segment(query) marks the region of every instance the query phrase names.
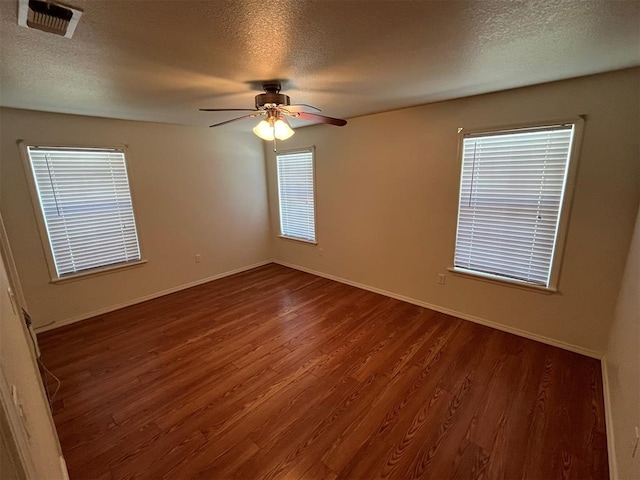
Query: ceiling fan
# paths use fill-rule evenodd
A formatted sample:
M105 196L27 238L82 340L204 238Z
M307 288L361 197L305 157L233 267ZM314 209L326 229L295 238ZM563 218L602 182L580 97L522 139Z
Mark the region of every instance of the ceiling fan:
M343 126L347 124L346 120L334 118L305 111L309 109L320 111L317 107L305 104L290 104L290 96L280 93L281 83L277 81L270 81L262 84L264 92L255 96L255 109L241 108L237 109L229 108L203 108L199 111L214 112L248 111L253 112L233 119L210 125L210 127L220 126L246 118L255 117L265 117L253 130L258 137L268 141L285 140L291 137L294 133L288 122L286 117L298 118L306 120L319 122L337 126Z

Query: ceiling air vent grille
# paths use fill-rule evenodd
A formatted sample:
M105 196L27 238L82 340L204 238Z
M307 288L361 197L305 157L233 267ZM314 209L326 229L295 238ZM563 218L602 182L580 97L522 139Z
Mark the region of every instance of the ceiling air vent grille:
M71 38L74 32L82 12L79 10L50 1L46 0L19 0L19 8L18 25L35 29L69 38Z

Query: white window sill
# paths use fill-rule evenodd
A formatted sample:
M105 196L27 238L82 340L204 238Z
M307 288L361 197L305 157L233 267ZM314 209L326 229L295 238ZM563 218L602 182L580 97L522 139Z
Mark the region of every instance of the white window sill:
M291 240L304 243L313 245L317 245L317 243L318 242L305 239L287 236L285 235L278 235L280 239L281 238L287 240Z
M558 293L557 289L553 287L548 287L529 284L516 280L512 280L494 275L477 272L473 272L465 269L461 269L454 267L449 267L447 270L457 276L483 281L504 286L526 290L548 295Z
M117 264L83 271L73 274L66 275L62 277L55 277L51 279L51 283L60 284L84 279L84 278L101 275L114 272L114 271L138 267L147 263L147 259L142 259L137 261Z

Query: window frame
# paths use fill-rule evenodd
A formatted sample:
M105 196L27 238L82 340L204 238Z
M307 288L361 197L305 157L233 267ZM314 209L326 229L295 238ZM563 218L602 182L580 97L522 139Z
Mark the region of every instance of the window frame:
M279 233L278 237L287 240L291 240L312 245L318 245L317 212L317 198L316 175L316 161L315 146L312 146L307 147L295 148L283 150L278 150L275 154L276 178L277 186L278 208ZM312 183L314 204L313 212L314 234L315 232L314 240L310 240L302 238L290 236L283 233L282 222L282 216L280 192L280 179L278 163L278 156L299 153L305 153L307 152L311 153L311 157L313 177Z
M489 127L458 128L458 148L457 152L459 187L457 191L457 204L453 250L451 258L455 259L457 242L463 167L464 140L467 135L491 134L538 128L547 128L560 125L572 124L574 128L572 143L570 150L562 199L558 212L558 220L556 238L550 264L549 282L547 286L533 284L523 281L497 275L460 268L455 266L455 260L447 270L457 276L548 294L559 293L559 284L569 223L570 218L579 162L585 119L584 114L576 117L565 118L543 121L536 121Z
M81 279L87 277L95 276L131 268L138 267L147 263L144 253L142 235L139 226L138 217L130 167L130 157L127 146L123 144L112 144L108 145L98 144L65 144L50 142L37 142L21 139L17 142L26 177L29 193L48 270L50 283L63 283ZM40 202L36 181L31 163L28 147L64 148L73 149L111 149L123 152L125 159L125 167L127 175L138 244L140 256L139 260L132 261L98 267L60 276L58 274L44 214Z

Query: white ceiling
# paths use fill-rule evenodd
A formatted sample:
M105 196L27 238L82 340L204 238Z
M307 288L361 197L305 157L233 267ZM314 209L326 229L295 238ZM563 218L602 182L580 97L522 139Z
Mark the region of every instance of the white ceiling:
M554 0L473 1L241 0L220 1L168 0L67 0L68 4L84 11L72 40L17 26L17 0L0 0L0 105L37 110L194 125L207 125L234 117L234 113L201 113L197 108L253 108L256 81L285 78L284 90L294 102L319 106L326 115L345 118L470 95L501 90L640 65L640 1Z

